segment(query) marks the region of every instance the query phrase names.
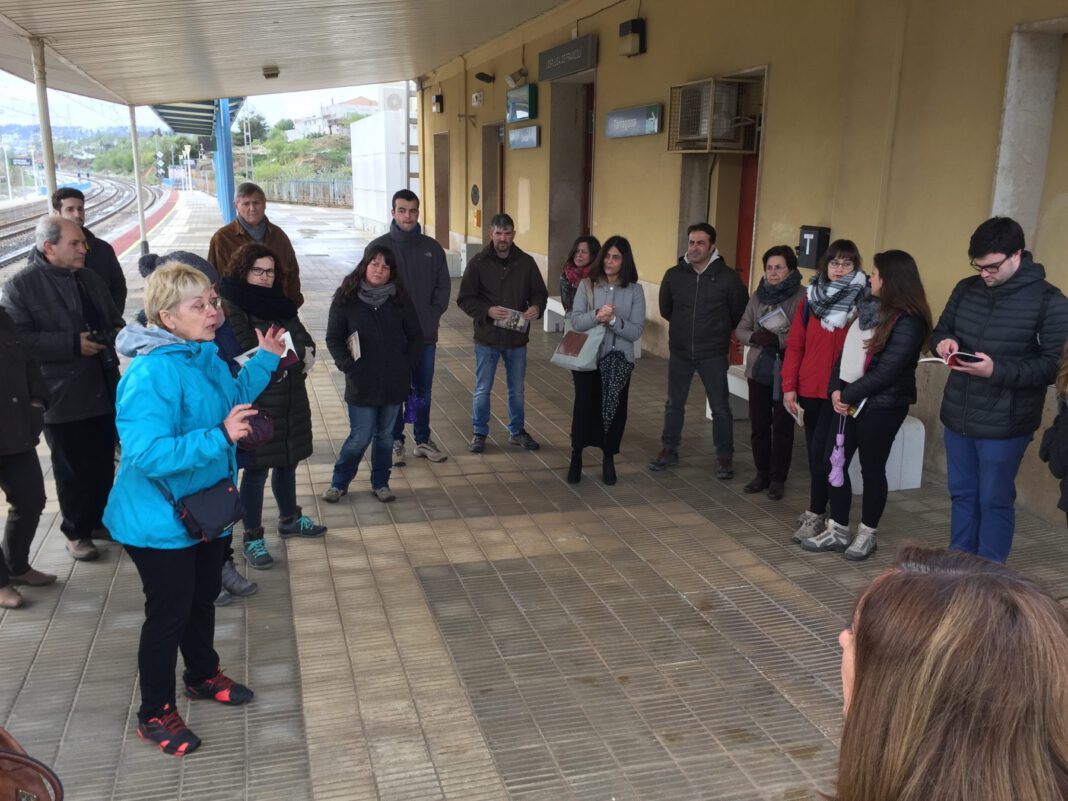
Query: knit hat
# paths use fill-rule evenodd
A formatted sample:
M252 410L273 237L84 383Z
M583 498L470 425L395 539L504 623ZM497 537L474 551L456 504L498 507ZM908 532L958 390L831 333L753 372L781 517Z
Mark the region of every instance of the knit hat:
M219 275L216 269L207 261L194 253L183 251L175 251L162 256L155 254L146 254L139 259L138 268L141 275L146 278L160 266L169 262L177 262L196 269L205 275L213 285L219 282Z

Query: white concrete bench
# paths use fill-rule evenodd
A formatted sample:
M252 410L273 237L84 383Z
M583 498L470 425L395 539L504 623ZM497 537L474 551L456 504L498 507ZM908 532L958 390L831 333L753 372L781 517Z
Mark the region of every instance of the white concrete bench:
M543 318L543 327L545 332L562 332L564 329L565 312L560 297L549 297L547 301L546 308ZM640 339L634 343L634 353L635 359L640 359L642 354L641 343Z

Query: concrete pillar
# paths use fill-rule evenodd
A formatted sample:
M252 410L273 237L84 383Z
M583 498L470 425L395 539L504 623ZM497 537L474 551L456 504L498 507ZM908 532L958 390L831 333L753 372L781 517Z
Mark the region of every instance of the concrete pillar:
M36 91L46 179L49 197L56 191L55 160L47 95L47 88L44 49L44 40L39 37L32 37L30 41L32 53L32 62Z
M149 252L146 231L145 214L143 197L142 172L139 155L139 146L135 110L134 106L130 104L129 109L134 178L137 197L136 200L138 213L141 254L146 256Z

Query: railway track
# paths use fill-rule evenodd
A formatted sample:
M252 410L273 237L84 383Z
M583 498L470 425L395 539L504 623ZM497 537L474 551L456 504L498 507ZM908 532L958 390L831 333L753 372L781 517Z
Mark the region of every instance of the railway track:
M134 206L136 202L136 190L133 184L121 179L102 177L92 179L95 188L86 193L86 226L92 228ZM34 214L18 216L14 219L0 221L0 269L22 262L33 243L34 228L41 215L47 212L47 203L40 207L34 207ZM162 194L158 187L146 186L144 190L144 201L146 209L155 203Z

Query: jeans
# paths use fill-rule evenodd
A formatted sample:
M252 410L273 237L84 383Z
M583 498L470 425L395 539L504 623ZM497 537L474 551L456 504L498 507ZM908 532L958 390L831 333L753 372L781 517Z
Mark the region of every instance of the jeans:
M828 476L830 469L829 458L830 450L825 447L833 426L837 425L838 418L829 399L798 397L798 403L805 413L803 417L810 476L810 494L809 511L821 515L826 512L829 496Z
M944 434L948 473L948 487L952 500L950 549L973 553L996 562L1006 562L1012 545L1015 523L1015 478L1025 451L1032 438L1031 434L1007 439L981 439L958 434L946 428Z
M846 418L844 443L845 453L844 484L840 487L828 486L831 514L834 521L848 527L852 500L852 491L848 468L855 452L859 450L863 487L861 523L871 528L877 529L886 504L888 489L886 466L895 438L908 413L908 407L865 409L857 418ZM829 428L825 449L828 465L835 442L839 415L835 414L833 424Z
M358 466L367 448L373 440L371 466L371 485L373 490L388 486L391 473L393 433L394 427L400 408L400 404L393 404L376 407L356 406L349 404L347 408L350 422L350 434L341 447L333 472L331 487L346 491L357 473Z
M32 449L21 453L0 456L0 486L6 497L9 507L3 538L3 552L0 556L0 588L9 584L10 575L20 575L30 570L29 552L46 499L45 490L40 464L36 451Z
M796 422L785 409L781 400L772 401L772 387L749 379L749 409L751 421L751 444L757 473L765 476L772 482L785 484L791 464Z
M411 385L416 396L425 399L425 405L418 411L417 419L413 425L413 436L416 444L426 443L430 438L431 434L429 422L431 399L436 356L436 343L426 343L423 347L419 362L411 375ZM404 442L405 436L404 432L405 424L403 414L399 414L393 430L393 439Z
M246 532L260 528L262 524L262 516L264 492L268 471L272 472L271 481L273 494L277 504L279 517L286 518L294 516L298 510L296 499L296 465L292 466L256 469L246 468L241 476L240 495L244 511L243 522Z
M93 531L102 527L102 517L112 486L115 472L114 457L117 438L114 414L108 414L82 420L62 423L44 424L44 435L51 451L53 472L61 515L61 531L70 540L89 539Z
M508 395L509 433L514 436L524 430L525 419L524 402L524 389L527 354L527 346L503 349L475 343L476 367L476 381L473 398L473 409L472 426L474 434L485 436L488 434L492 391L498 360L503 358L505 364Z
M174 549L156 549L126 545L125 549L138 570L145 595L145 621L142 627L138 650L138 662L141 696L139 717L142 721L156 713L166 704L175 705L175 669L179 649L186 666L184 677L187 684L195 684L213 676L219 665L219 658L213 644L215 631L215 600L220 592L224 551L231 537L221 537L209 542L201 542L189 547Z
M694 373L697 372L703 384L713 416L713 439L717 458L729 459L733 458L733 417L730 407L727 379L728 359L726 355L697 360L684 358L672 354L669 359L668 374L668 395L666 403L661 443L664 448L678 449L685 416L685 407Z

